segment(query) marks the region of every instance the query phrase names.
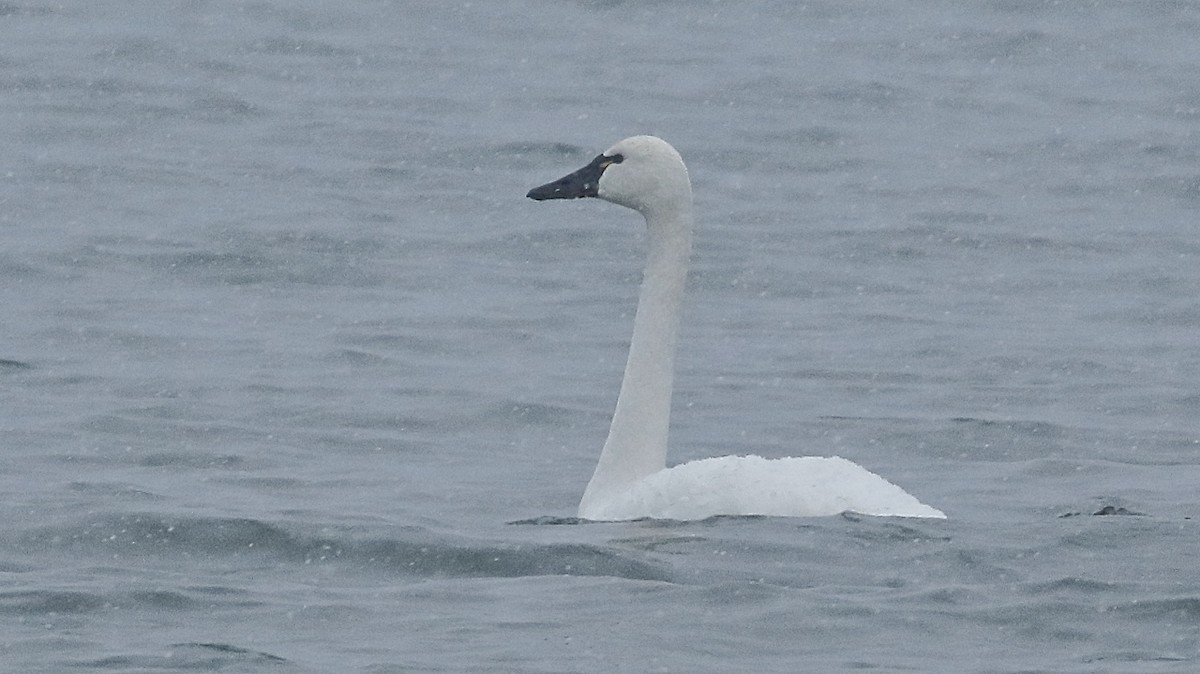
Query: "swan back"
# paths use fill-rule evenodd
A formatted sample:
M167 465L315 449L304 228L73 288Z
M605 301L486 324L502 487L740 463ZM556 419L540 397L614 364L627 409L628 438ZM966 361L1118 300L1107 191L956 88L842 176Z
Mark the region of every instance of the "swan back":
M849 512L867 515L936 518L946 517L941 511L924 504L894 484L856 464L840 457L793 457L770 459L754 456L725 456L689 462L659 471L620 491L614 491L581 507L579 516L594 520L623 520L643 518L694 520L719 515L753 515L799 517L826 516Z

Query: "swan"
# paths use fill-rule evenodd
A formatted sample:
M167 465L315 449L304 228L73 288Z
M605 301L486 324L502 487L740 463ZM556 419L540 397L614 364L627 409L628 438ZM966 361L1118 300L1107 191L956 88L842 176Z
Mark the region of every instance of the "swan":
M620 141L575 172L529 191L527 197L536 201L594 197L639 211L646 221L648 249L626 366L608 436L596 467L579 504L578 517L589 520L617 521L643 518L693 520L717 515L824 516L852 512L866 515L944 518L943 512L924 504L896 485L854 463L839 457L794 457L767 459L756 456L724 456L665 467L676 342L693 232L692 193L687 169L679 153L662 138L640 135Z

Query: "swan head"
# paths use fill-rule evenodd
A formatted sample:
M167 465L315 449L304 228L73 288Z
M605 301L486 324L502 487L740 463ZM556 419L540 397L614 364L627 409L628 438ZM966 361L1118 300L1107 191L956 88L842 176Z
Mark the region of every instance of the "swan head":
M669 144L658 137L641 135L628 138L617 143L594 159L586 166L557 180L533 189L526 195L533 200L566 199L595 197L636 210L644 214L663 209L691 208L691 189L687 171L680 154Z

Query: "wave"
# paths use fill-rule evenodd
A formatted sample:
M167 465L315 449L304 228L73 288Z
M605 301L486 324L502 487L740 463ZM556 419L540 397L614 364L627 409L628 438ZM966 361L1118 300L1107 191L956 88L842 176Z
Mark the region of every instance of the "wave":
M144 654L110 656L74 664L80 667L119 671L148 670L171 670L218 671L250 665L269 665L287 663L287 659L273 654L225 643L207 642L173 643L165 654L148 655Z
M669 569L626 552L583 543L498 542L442 533L415 526L389 527L385 535L375 526L367 534L352 528L282 524L247 518L183 517L147 513L103 516L69 524L36 528L25 532L11 549L33 556L58 553L114 561L159 562L174 559L220 558L227 564L258 566L265 562L300 565L339 564L363 573L439 578L444 577L504 578L551 575L606 576L640 580L670 581Z

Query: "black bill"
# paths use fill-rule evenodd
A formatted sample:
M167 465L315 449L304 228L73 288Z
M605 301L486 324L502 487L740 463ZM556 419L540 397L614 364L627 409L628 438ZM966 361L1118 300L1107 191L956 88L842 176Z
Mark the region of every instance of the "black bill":
M601 154L586 166L564 177L531 190L527 193L527 197L539 201L553 199L570 199L597 196L599 180L605 169L610 165L622 161L623 157L619 155L611 157Z

